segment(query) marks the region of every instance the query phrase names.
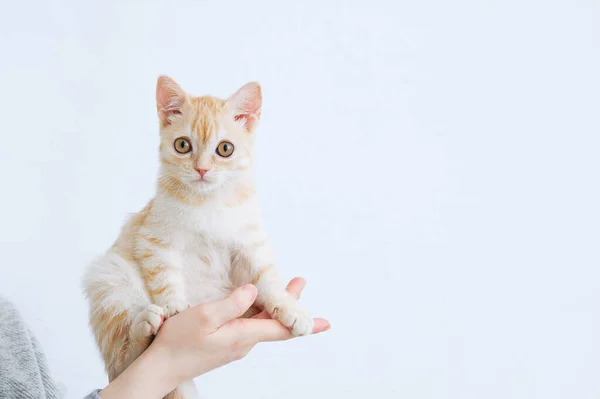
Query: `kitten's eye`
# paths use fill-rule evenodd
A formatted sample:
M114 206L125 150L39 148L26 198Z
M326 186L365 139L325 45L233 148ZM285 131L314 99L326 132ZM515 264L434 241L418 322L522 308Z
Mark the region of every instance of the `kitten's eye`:
M220 156L226 158L230 156L231 156L234 151L234 145L231 143L227 141L223 141L217 146L216 153Z
M185 154L191 152L192 148L190 141L186 138L182 137L176 139L174 143L174 147L177 152L181 154Z

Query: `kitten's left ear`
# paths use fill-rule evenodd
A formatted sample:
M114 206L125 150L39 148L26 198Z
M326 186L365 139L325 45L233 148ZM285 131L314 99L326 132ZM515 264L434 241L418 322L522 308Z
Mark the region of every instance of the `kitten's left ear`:
M230 97L229 98L226 103L233 114L235 121L240 121L248 132L253 132L257 125L260 118L262 102L262 94L260 85L256 82L251 82L246 84Z
M182 114L185 101L186 101L186 95L182 88L172 79L163 75L157 79L156 96L157 110L162 127L171 124L172 119Z

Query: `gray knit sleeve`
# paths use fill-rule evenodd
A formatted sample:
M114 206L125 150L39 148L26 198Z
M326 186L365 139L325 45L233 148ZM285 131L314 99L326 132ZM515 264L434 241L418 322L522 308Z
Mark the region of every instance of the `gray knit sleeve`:
M10 302L0 297L0 398L7 399L58 399L58 390L49 371L44 354L38 342L22 320L18 312Z
M99 395L100 390L96 390L87 395L84 399L101 399Z

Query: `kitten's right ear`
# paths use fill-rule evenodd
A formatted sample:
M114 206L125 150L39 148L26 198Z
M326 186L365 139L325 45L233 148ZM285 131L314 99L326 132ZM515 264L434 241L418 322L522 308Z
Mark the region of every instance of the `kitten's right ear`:
M186 99L186 95L182 88L173 80L166 76L160 76L157 81L156 94L157 111L160 119L161 126L167 126L171 124L172 119L182 114L184 104Z

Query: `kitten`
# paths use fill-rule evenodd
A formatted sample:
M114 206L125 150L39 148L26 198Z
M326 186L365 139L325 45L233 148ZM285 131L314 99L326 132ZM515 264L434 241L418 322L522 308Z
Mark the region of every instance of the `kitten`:
M260 85L249 82L226 100L208 96L192 97L170 78L161 75L157 83L156 97L160 128L160 169L155 197L126 223L114 245L100 258L90 264L84 277L84 284L90 307L90 324L103 357L109 380L113 380L148 347L164 319L195 305L224 298L234 289L246 283L254 283L258 290L257 304L290 329L294 336L311 334L314 321L285 290L276 270L274 252L263 228L256 195L252 170L254 138L261 112L262 98ZM172 393L170 397L196 397L194 382L188 382ZM191 386L193 392L183 394Z

